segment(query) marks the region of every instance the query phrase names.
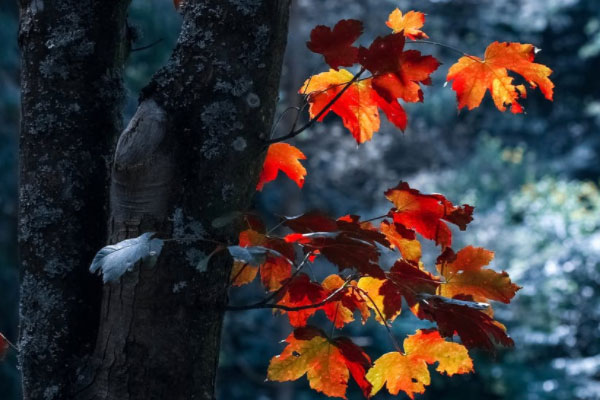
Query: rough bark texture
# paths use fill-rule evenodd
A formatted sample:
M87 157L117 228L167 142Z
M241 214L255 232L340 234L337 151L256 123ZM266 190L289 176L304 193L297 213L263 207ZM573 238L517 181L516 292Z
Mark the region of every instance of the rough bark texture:
M85 373L79 398L96 400L213 399L222 323L232 260L223 251L215 255L206 269L198 268L199 263L217 246L198 237L229 243L236 240L236 229L216 230L210 224L215 217L248 208L261 167L265 149L263 141L271 128L287 31L289 0L188 0L183 3L184 20L179 41L167 66L157 73L143 93L137 113L119 139L114 161L111 188L110 242L116 242L151 230L161 237L178 239L167 242L156 266L138 265L116 282L105 286L98 340L92 368Z
M22 124L20 138L20 185L19 240L21 263L21 292L20 361L23 377L25 399L72 399L78 368L92 349L96 339L101 290L100 283L86 271L94 252L106 242L107 189L109 178L107 163L115 139L121 129L121 68L125 55L125 16L128 0L98 1L64 0L20 0L21 17L19 39L22 52Z

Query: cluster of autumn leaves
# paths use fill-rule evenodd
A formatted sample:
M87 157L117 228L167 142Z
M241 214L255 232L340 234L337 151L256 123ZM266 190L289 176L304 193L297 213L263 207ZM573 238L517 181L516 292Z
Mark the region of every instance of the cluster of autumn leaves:
M313 76L306 80L299 92L306 96L310 117L322 121L331 112L339 116L358 144L371 140L380 127L380 109L391 123L403 131L407 125L407 115L399 101L408 103L423 102L424 97L421 85L431 85L431 75L441 64L435 57L405 48L407 38L414 45L429 37L421 30L425 21L425 14L411 10L404 15L398 8L390 14L386 24L394 32L382 37L378 37L367 47L353 45L363 32L362 22L355 20L341 20L332 28L318 25L311 33L310 41L306 44L310 50L323 56L331 70ZM498 110L505 111L509 105L513 113L523 113L523 108L519 101L528 95L525 84L515 84L509 71L519 74L530 87L540 89L546 99L552 100L554 85L550 79L551 69L533 61L537 50L532 44L493 42L487 48L483 59L472 55L465 54L449 68L446 80L452 83L452 88L456 93L459 109L466 107L470 110L479 106L488 90ZM257 189L261 190L264 184L274 179L280 169L299 185L303 184L306 171L299 161L305 158L304 154L295 147L285 143L274 143L269 147L265 164ZM341 67L351 67L358 64L360 70L356 75ZM365 71L370 71L371 77L362 77Z
M267 378L274 381L291 381L306 375L312 388L329 396L344 398L350 376L369 399L385 386L394 395L402 391L412 398L430 383L429 364L437 364L437 371L448 375L468 373L474 370L468 349L481 348L494 353L497 346L513 346L504 325L495 320L489 301L509 303L519 289L505 273L486 268L493 258L493 251L470 246L455 252L452 248L452 233L449 223L464 231L472 220L473 206L456 206L440 194L423 194L402 182L384 193L393 206L385 216L365 221L352 214L335 220L316 212L284 219L281 224L291 232L282 237L273 236L254 218L247 218L248 228L239 235L239 246L255 250L253 260L236 259L232 274L232 285L239 286L252 282L258 274L265 289L272 294L259 305L285 313L294 330L286 340L287 347L270 361ZM405 130L408 118L400 102L423 102L422 85L431 84L431 74L441 65L434 57L405 49L407 39L419 44L429 37L421 30L425 21L424 13L412 11L405 14L397 9L389 15L387 25L394 32L376 39L367 47L353 45L363 32L362 22L355 20L342 20L333 27L317 26L312 32L307 48L323 56L331 70L310 77L299 90L306 98L311 119L321 121L331 112L339 116L358 144L368 141L380 127L380 110L395 127ZM546 98L552 100L554 84L549 80L550 68L533 62L536 49L530 44L494 42L488 46L483 59L465 54L449 70L447 78L456 94L459 108L477 108L488 90L498 110L505 111L508 105L513 113L524 112L519 100L526 97L525 84L514 84L507 71L517 72L533 88L539 87ZM364 324L371 316L388 328L395 350L372 361L365 351L346 337L331 337L318 328L307 325L310 318L321 310L337 330L353 322L357 313ZM261 189L281 171L302 187L306 171L299 161L306 158L295 146L273 140L269 147L257 189ZM419 330L405 339L401 347L388 327L401 313L404 304L417 318L435 323L436 329ZM319 283L303 272L303 267L321 257L338 267L340 273L330 275ZM422 262L421 243L417 235L434 242L441 249L433 273ZM398 258L391 268L381 268L381 250L397 252ZM296 264L296 247L305 257ZM357 74L341 68L358 65ZM461 339L461 344L445 340L456 336Z
M394 205L377 225L353 215L332 219L316 211L283 220L282 224L291 232L282 237L271 236L256 218L247 218L249 228L240 234L239 245L263 254L261 261L237 260L232 273L233 285L240 286L251 282L258 274L265 289L271 292L271 307L286 315L295 331L286 339L287 346L280 355L272 359L268 371L268 379L276 381L296 380L306 374L312 388L329 396L344 397L350 375L359 386L366 397L374 396L385 384L392 395L402 391L412 397L414 393L422 393L430 380L427 364L438 363L437 370L449 375L472 372L472 364L467 349L478 347L494 352L496 344L510 346L514 343L507 335L503 325L494 320L491 307L486 302L493 300L509 303L518 289L505 272L500 273L486 267L493 259L493 251L469 246L455 253L452 249L451 223L463 231L472 219L473 208L468 205L456 206L439 194L422 194L402 181L397 187L387 190L385 196ZM364 350L345 337L330 337L321 330L307 325L310 318L320 310L338 330L354 320L356 312L364 324L372 316L382 324L389 325L401 312L404 303L417 318L436 323L437 329L421 330L404 341L403 348L383 355L373 363ZM321 257L338 267L340 274L332 274L319 283L303 272L303 267ZM437 273L428 272L421 260L421 245L417 234L438 244L442 250L436 262ZM398 259L388 271L381 267L380 257L383 249L398 253ZM300 264L296 264L296 246L305 256ZM447 342L444 338L461 337L462 344Z

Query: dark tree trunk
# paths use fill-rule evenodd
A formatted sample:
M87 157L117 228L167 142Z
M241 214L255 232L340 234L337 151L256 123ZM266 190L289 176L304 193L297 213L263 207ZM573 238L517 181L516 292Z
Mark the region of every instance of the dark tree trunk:
M90 354L96 339L100 302L101 284L87 272L90 260L106 240L109 169L107 165L115 139L122 128L121 105L122 96L121 71L126 51L125 30L126 0L100 1L60 0L20 0L21 17L19 39L22 52L22 122L20 138L20 174L19 245L21 262L20 361L23 377L25 399L64 399L72 396L78 369Z
M289 0L183 0L183 23L179 41L167 65L158 72L142 94L138 110L119 140L113 162L110 195L110 215L107 219L103 207L106 197L106 155L117 125L119 100L125 3L57 1L41 6L43 0L31 0L23 6L22 30L24 105L21 165L21 248L23 264L22 339L22 361L28 398L132 399L212 399L231 261L224 251L215 255L206 269L197 264L217 247L212 241L233 242L236 238L235 226L216 230L210 223L217 217L248 208L266 150L263 140L268 136L272 123L287 32ZM91 281L87 269L94 252L102 247L107 228L111 244L150 231L168 240L155 266L138 265L118 281L104 286L101 313L97 308L97 281ZM91 337L99 331L92 359L87 362L81 358L89 353ZM77 381L76 397L70 385ZM65 360L73 360L63 372ZM55 340L57 332L65 336ZM47 394L56 390L56 398Z

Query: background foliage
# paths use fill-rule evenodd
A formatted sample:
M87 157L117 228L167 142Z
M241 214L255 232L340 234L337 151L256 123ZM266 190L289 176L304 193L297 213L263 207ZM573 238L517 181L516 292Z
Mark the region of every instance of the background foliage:
M431 0L427 1L357 0L296 0L293 7L288 48L280 93L280 112L300 101L295 92L307 76L325 69L319 56L309 53L305 46L311 28L318 24L332 25L341 18L357 18L365 21L365 32L374 35L388 33L381 22L393 8L427 12L427 33L433 38L479 56L491 40L532 42L543 50L535 59L551 67L556 88L555 103L545 102L537 92L525 101L527 115L517 116L498 112L488 98L479 110L457 113L454 93L443 85L445 70L457 56L435 47L426 49L446 64L434 76L434 86L427 89L428 103L407 106L411 120L405 134L384 127L376 139L358 147L334 117L298 137L294 143L307 154L309 175L302 192L285 179L265 187L254 203L265 214L295 214L317 208L336 216L356 212L366 217L379 215L388 207L381 193L402 179L425 192L441 192L455 202L476 205L476 219L462 239L466 242L496 250L495 268L505 270L523 287L509 308L498 307L497 314L514 338L517 346L493 359L483 354L475 354L476 375L448 378L435 374L431 387L421 399L483 398L525 400L600 399L600 163L600 80L595 77L600 68L600 10L596 0ZM0 330L14 340L17 334L18 274L16 268L16 159L19 100L17 30L17 10L12 0L0 0L0 145ZM228 315L223 341L219 387L219 399L321 399L303 382L284 384L264 382L268 360L283 348L276 342L288 335L282 319L265 310ZM133 52L125 71L129 93L124 120L133 112L138 91L168 56L176 37L180 20L169 0L133 0L129 21L137 34L136 48L164 39L150 49ZM390 350L385 331L377 324L354 324L347 328L354 340L375 355ZM20 398L16 358L13 352L0 367L0 391L7 400ZM232 301L242 305L260 296L256 286L235 291ZM399 337L414 331L416 325L406 312L395 325ZM285 133L290 121L284 117L278 127ZM352 386L348 397L359 396L358 388ZM327 275L325 266L315 273Z

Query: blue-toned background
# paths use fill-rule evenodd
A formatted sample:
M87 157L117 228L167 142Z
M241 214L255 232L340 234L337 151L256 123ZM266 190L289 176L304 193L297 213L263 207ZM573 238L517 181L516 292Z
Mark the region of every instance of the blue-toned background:
M336 216L353 213L369 217L380 215L388 208L382 192L402 179L425 192L442 192L454 202L475 205L475 220L466 233L457 233L457 248L466 243L496 250L495 269L507 270L522 289L510 306L496 306L496 317L506 324L517 345L494 358L474 351L476 374L448 379L433 373L432 385L422 399L600 400L600 162L600 3L596 0L404 0L294 0L279 111L301 101L296 92L308 75L327 70L320 57L307 51L305 44L311 29L318 24L332 25L340 18L357 18L365 21L367 39L390 32L383 22L394 8L422 10L428 14L425 30L431 38L480 56L492 40L530 42L542 49L536 60L551 67L556 88L553 104L534 91L525 102L526 115L497 112L489 98L474 111L457 113L454 93L444 85L445 71L459 56L439 47L418 44L420 51L436 55L444 64L434 76L432 87L425 89L425 103L408 105L409 125L405 135L385 124L372 141L359 147L334 116L298 137L294 143L306 153L308 176L302 192L284 178L269 184L255 200L256 208L267 214L297 214L317 207ZM0 330L16 341L18 291L16 266L16 157L19 114L17 12L12 0L0 0ZM289 334L285 319L265 310L228 315L224 332L218 391L220 399L301 400L325 398L309 390L306 380L286 384L264 382L269 359L283 348L278 342ZM155 47L133 53L125 72L130 95L123 118L133 113L138 92L167 57L177 35L179 20L170 0L133 0L129 22L138 29L136 48L163 38ZM392 348L384 330L380 325L353 323L344 331L376 357ZM14 352L0 366L0 398L18 400L20 393ZM398 337L414 331L421 323L405 313L393 326ZM250 286L232 293L232 301L240 305L260 297L259 288ZM319 277L331 271L324 264L314 271ZM356 387L351 385L348 398L361 398ZM278 132L285 132L290 121L283 118Z

